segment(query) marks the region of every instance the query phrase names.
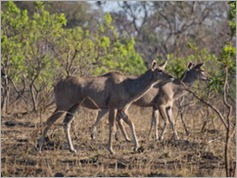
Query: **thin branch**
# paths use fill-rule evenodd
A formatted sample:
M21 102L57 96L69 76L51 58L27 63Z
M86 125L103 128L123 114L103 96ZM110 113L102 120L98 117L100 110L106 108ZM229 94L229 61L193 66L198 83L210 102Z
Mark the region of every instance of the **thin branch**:
M183 83L182 84L187 91L192 94L192 95L203 103L210 107L215 113L216 111L217 116L218 115L222 122L225 127L225 129L228 129L228 126L226 122L225 121L224 117L220 111L214 106L206 101L205 101L201 98L199 97L192 91Z
M228 69L226 66L225 71L225 77L224 88L224 92L223 99L225 104L229 109L227 116L228 120L228 126L230 126L230 116L232 112L232 107L227 100L227 93L228 79Z

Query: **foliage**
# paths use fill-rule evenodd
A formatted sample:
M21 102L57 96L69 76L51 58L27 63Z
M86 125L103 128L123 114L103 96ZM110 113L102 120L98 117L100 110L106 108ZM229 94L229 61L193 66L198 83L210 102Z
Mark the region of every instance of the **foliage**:
M136 52L135 47L137 40L136 38L129 38L118 34L117 29L114 25L116 23L110 13L105 13L100 22L95 29L87 28L71 25L74 28L69 28L65 15L56 11L49 12L47 9L52 9L53 5L59 6L60 12L64 12L59 4L50 3L34 2L34 11L31 11L29 15L27 10L20 9L12 2L4 2L2 14L2 36L1 40L2 44L2 68L17 86L24 89L24 91L31 91L32 100L40 100L41 96L50 91L57 80L68 75L99 75L114 70L119 70L125 73L134 75L143 73L146 69L144 61L140 55ZM189 40L184 48L190 52L184 53L181 49L177 49L175 53L171 53L165 56L169 59L169 64L166 69L176 77L180 77L186 68L188 62L205 62L204 67L209 74L210 78L209 87L210 91L222 93L224 77L224 72L222 69L227 66L231 77L235 75L235 48L232 43L226 43L221 52L220 56L213 54L209 48L201 47L197 41L193 40ZM234 35L236 3L230 1L229 22L231 31ZM230 90L233 97L235 81L231 79L230 86ZM158 43L156 35L150 38ZM142 8L146 9L145 5L150 6L151 4L145 4ZM148 28L146 34L150 34Z
M39 2L35 2L36 11L30 19L26 10L20 11L13 2L6 2L2 17L2 52L3 56L2 61L2 66L8 75L15 84L19 85L23 83L25 90L29 90L33 103L33 109L37 110L37 101L43 95L37 95L41 92L46 92L50 90L54 80L55 71L51 70L52 68L57 67L57 61L54 60L54 56L51 54L50 43L57 40L59 34L63 29L62 27L66 24L66 20L63 14L50 15L49 12L44 9L43 3Z
M135 43L134 39L131 39L119 38L112 24L113 21L111 15L107 12L104 17L104 22L100 25L100 29L98 34L96 34L95 43L97 47L97 55L99 58L97 57L97 62L99 62L101 67L96 69L94 72L95 74L99 74L107 72L114 69L122 71L126 73L133 74L139 74L143 73L146 69L143 61L140 55L136 52L134 47Z
M234 76L235 75L236 65L235 61L236 53L236 48L229 44L224 45L220 58L210 52L208 49L199 47L196 44L192 43L188 43L187 46L194 51L191 54L187 56L181 56L183 55L176 56L173 54L166 55L169 61L169 65L167 65L167 70L171 72L175 77L180 78L185 70L187 69L187 65L189 62L193 62L197 63L200 62L204 62L204 67L203 67L208 74L210 80L208 84L208 90L211 91L219 93L223 93L224 79L225 79L224 70L225 67L228 67L230 76ZM235 95L235 80L231 80L229 89L230 93L229 93L233 98Z
M45 9L44 3L40 2L35 2L35 11L30 17L27 10L21 10L12 2L5 2L2 14L2 68L15 84L26 89L22 92L29 91L32 99L34 110L36 110L43 96L50 91L57 80L67 75L99 75L112 70L120 70L126 73L135 74L140 74L146 70L146 68L140 55L136 52L134 46L136 42L132 39L123 39L119 38L112 24L113 20L109 13L105 14L103 21L99 26L99 29L96 33L79 27L71 28L64 28L68 22L63 13L56 13L52 14Z
M2 95L10 96L10 108L16 110L13 103L21 97L25 103L20 103L20 109L25 109L36 111L44 109L49 105L52 94L53 85L60 79L69 75L85 76L90 75L99 75L114 70L119 70L125 73L134 75L143 73L146 69L144 61L148 62L157 55L167 57L169 61L166 69L176 77L180 78L187 67L188 62L205 62L203 67L209 75L210 79L207 87L203 90L199 82L191 89L200 95L205 95L205 100L212 101L211 107L217 105L222 116L226 117L228 122L232 119L231 110L227 107L235 103L236 87L236 48L235 44L236 32L236 2L212 2L206 1L196 2L118 2L121 7L114 12L105 14L99 9L92 9L92 3L82 2L16 2L10 1L1 3L2 7L1 16L1 43L2 51L1 69L7 74L8 78L2 80L2 90L7 90L8 94L4 91ZM204 118L199 106L193 109L187 109L191 112L195 111L202 115L195 120L203 122ZM209 147L218 144L214 139L211 144L204 144ZM20 173L10 166L9 171ZM32 174L26 170L19 174ZM214 117L208 112L208 119ZM235 150L236 144L232 142L234 148L228 150ZM45 169L45 174L53 171ZM17 160L10 160L10 164ZM223 150L218 149L222 155ZM42 171L34 170L34 173ZM226 128L231 128L231 124ZM31 144L29 148L34 148ZM207 139L199 138L204 141Z
M229 14L228 14L230 29L231 33L231 37L235 36L236 32L236 17L235 19L236 15L236 1L231 1L230 3L229 1L230 9Z

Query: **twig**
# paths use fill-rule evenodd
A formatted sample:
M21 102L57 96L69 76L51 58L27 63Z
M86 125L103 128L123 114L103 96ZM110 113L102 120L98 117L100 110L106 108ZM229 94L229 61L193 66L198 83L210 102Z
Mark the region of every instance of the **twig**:
M214 110L212 111L215 111L217 115L218 115L225 127L226 130L228 127L227 123L225 122L224 117L218 109L214 106L206 101L199 97L192 91L182 82L181 82L185 89L190 93L196 98L201 101L201 102L205 104L211 108Z
M222 138L223 137L219 137L208 141L208 145L209 144L217 140L221 140Z

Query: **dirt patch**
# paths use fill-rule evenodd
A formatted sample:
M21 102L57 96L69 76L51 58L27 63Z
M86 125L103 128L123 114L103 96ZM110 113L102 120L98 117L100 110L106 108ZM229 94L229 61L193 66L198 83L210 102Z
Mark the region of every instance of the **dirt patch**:
M171 133L169 129L167 132L167 138L162 141L147 138L147 130L149 130L150 120L144 120L141 110L137 115L135 110L133 114L137 116L135 125L141 148L139 152L133 152L133 142L127 143L121 136L118 142L114 140L114 145L115 155L110 155L106 148L108 137L108 126L106 121L100 123L95 141L91 141L90 134L90 130L94 120L91 114L76 116L76 120L73 124L72 135L72 140L75 147L78 151L76 155L69 151L61 121L58 121L50 130L41 153L38 152L37 143L41 135L41 130L40 125L37 121L23 120L2 120L2 152L1 163L2 176L42 176L46 177L95 176L101 177L120 176L132 177L143 176L155 177L186 176L225 176L224 171L223 147L224 143L224 138L220 137L221 131L201 133L201 124L192 125L192 123L187 123L188 127L193 127L192 135L188 140L181 136L184 131L182 127L178 127L181 137L180 141L171 139ZM231 146L233 152L229 154L235 155L235 142ZM208 143L213 138L221 138ZM128 132L131 139L130 132Z

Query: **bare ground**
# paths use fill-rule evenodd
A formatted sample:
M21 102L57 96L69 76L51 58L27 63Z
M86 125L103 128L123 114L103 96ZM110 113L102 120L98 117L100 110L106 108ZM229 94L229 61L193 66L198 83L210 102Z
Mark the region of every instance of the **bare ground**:
M172 139L171 130L169 126L164 141L155 141L153 132L152 138L148 139L148 132L150 124L151 109L147 108L139 108L132 106L130 109L130 115L135 124L138 138L142 148L140 152L134 152L132 148L134 143L125 142L120 132L120 141L114 141L114 147L115 155L111 155L106 149L108 128L108 122L106 117L99 125L96 139L93 142L90 137L90 130L95 118L95 111L88 110L83 108L77 114L72 127L72 138L75 148L79 151L76 155L68 151L68 147L62 125L63 118L59 119L50 130L43 151L39 153L37 147L37 142L41 135L42 129L42 124L53 111L37 116L32 114L24 117L2 117L1 126L1 176L25 177L28 176L54 176L58 177L63 176L72 177L87 176L145 176L154 177L187 176L198 176L205 177L213 176L217 177L221 176L225 176L224 165L224 150L225 136L222 125L216 117L211 115L211 119L203 129L203 123L207 118L199 112L193 113L188 110L184 116L186 123L191 134L187 136L182 125L180 118L178 116L176 121L178 133L181 136L179 141ZM231 150L232 161L236 161L236 143L234 138L230 146ZM130 133L128 127L125 128Z

